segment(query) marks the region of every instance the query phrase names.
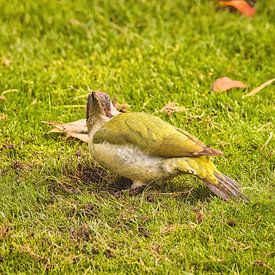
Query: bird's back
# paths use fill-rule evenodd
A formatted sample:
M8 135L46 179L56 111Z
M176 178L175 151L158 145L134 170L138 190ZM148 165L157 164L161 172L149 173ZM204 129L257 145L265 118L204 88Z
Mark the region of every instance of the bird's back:
M102 143L106 142L111 144L120 145L132 145L137 147L150 155L158 157L179 157L192 156L215 155L217 151L207 147L200 141L190 134L173 126L159 118L150 114L142 113L124 113L114 117L96 132L93 138L93 143Z

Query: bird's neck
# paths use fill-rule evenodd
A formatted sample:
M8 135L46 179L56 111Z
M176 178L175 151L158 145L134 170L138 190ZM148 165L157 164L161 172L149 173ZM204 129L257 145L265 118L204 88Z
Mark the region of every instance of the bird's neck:
M110 120L110 118L102 114L94 114L90 116L87 122L87 126L88 130L89 139L91 139L97 130L101 128L104 124Z

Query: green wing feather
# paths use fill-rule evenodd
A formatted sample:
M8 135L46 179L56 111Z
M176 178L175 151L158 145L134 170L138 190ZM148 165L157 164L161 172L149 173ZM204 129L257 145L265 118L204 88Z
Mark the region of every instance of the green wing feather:
M93 143L102 143L106 142L118 145L125 145L129 144L135 146L151 155L159 157L179 157L190 156L215 155L221 154L216 150L207 147L201 142L193 136L184 130L178 129L167 123L159 118L149 114L143 113L125 113L114 117L95 133L93 137Z

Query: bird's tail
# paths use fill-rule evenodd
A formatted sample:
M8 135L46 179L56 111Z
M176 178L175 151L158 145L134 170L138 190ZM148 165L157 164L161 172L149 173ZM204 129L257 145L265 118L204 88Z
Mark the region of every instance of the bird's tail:
M206 155L201 157L191 158L187 157L185 158L181 158L178 163L178 167L182 172L189 173L195 175L204 181L207 187L215 194L219 197L225 200L236 199L240 200L249 201L242 193L240 189L241 187L237 182L231 179L225 175L218 171L213 162Z
M242 193L240 189L241 186L235 181L218 171L214 171L214 175L217 180L217 183L214 183L208 180L207 178L203 180L206 185L214 194L223 199L227 201L234 198L239 200L248 201L248 198L244 195Z

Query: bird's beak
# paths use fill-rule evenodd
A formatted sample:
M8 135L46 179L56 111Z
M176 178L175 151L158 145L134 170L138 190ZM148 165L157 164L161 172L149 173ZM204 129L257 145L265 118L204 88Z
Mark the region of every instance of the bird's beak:
M88 120L90 116L91 112L93 99L94 95L93 94L95 93L90 93L87 98L86 111L86 120Z
M90 94L92 98L92 99L96 99L96 100L100 99L99 92L94 91Z

